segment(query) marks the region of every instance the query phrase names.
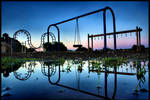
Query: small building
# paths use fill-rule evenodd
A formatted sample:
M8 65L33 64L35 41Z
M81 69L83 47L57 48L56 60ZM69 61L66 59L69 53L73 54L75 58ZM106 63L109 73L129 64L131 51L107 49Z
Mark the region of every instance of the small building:
M5 42L2 42L1 40L1 52L2 54L6 53L10 53L11 51L11 45Z

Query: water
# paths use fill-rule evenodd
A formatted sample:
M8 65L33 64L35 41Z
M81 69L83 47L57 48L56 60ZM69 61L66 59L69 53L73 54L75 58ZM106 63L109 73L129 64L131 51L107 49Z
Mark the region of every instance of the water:
M101 65L100 64L101 69L99 70L91 65L90 62L92 61L83 61L83 65L77 61L69 60L65 60L65 62L58 64L51 62L45 61L30 61L22 63L20 63L17 65L12 65L12 67L8 69L3 69L1 75L1 92L2 100L13 100L42 99L97 99L101 100L108 99L139 99L139 100L143 99L148 100L148 98L149 92L143 92L139 90L141 89L145 89L149 91L149 88L148 84L149 80L149 76L148 61L146 61L144 66L144 62L138 62L141 64L139 68L143 68L142 70L133 65L133 63L131 60L128 64L124 64L120 66L105 69L105 67ZM137 73L141 72L144 70L143 76L138 76ZM5 94L9 93L11 95L5 96L3 95ZM138 91L139 92L135 92L136 86ZM7 90L5 88L11 88ZM114 73L116 70L116 74Z

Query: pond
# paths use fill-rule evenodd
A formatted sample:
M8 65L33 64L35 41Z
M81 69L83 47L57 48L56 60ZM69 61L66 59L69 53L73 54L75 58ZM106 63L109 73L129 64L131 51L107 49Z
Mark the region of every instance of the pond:
M60 63L53 61L28 61L22 62L15 64L11 64L11 67L2 70L1 75L1 94L2 100L20 100L37 99L35 100L42 99L95 99L99 100L114 99L129 99L127 100L135 99L144 100L142 99L148 100L149 90L149 74L148 61L132 61L132 60L125 64L115 67L107 67L103 65L101 61L93 60L66 60ZM100 63L94 63L98 61ZM94 67L97 66L99 67Z

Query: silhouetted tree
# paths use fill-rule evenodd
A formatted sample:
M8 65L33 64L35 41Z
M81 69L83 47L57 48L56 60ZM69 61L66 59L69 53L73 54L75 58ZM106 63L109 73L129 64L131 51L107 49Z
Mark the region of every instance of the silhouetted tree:
M16 52L21 52L22 48L22 47L21 43L17 40L13 39L13 51Z
M43 46L46 52L47 50L48 52L48 44L51 52L53 49L52 44L47 42L43 44L45 45Z
M3 37L1 37L1 39L4 43L5 42L10 45L12 44L13 52L21 52L22 47L21 43L17 40L13 38L10 38L8 34L6 32L5 34L4 32ZM12 43L11 44L11 42L12 42Z
M54 44L50 43L46 42L45 44L44 42L44 48L47 52L48 50L48 44L50 48L50 51L67 51L67 47L61 42L60 43L56 42L52 43ZM58 48L59 48L59 49L58 50Z
M21 65L25 63L26 62L17 62L13 64L12 64L10 68L10 65L7 63L2 64L4 63L2 63L1 67L2 66L1 70L1 74L2 72L4 77L8 77L10 75L8 74L17 70L21 67ZM7 66L8 66L8 67L7 68Z
M10 36L6 33L4 33L3 36L4 38L8 38Z
M138 50L137 49L137 45L133 45L131 49L134 51Z
M141 51L141 52L145 52L145 46L144 45L140 45ZM131 49L131 50L136 51L137 51L137 45L133 45Z
M139 47L141 48L141 52L145 52L145 47L146 46L142 45Z
M60 42L55 42L52 44L53 50L54 51L67 51L67 48L62 42L58 43Z
M28 47L27 52L34 52L36 50L33 48L29 48Z
M4 33L3 36L4 40L6 43L10 42L10 40L9 42L10 38L8 34L6 33Z
M106 52L111 51L112 51L114 50L110 48L106 48ZM104 47L103 49L100 51L104 51Z

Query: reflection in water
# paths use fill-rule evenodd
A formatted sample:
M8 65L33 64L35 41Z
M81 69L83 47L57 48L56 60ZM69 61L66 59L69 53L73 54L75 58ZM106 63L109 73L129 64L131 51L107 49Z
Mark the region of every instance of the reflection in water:
M140 61L134 61L133 64L134 68L135 66L137 70L136 75L138 82L136 86L135 93L136 94L138 94L139 90L144 92L147 91L147 90L143 88L143 86L146 80L145 77L146 72L145 65L145 60L143 65L142 66Z
M115 76L114 81L115 81L114 88L114 92L112 98L113 99L115 99L115 97L117 89L117 67L115 65L114 70L115 75L114 73Z
M108 94L107 88L108 90L107 86L108 88L107 84L108 85L107 83L108 75L110 72L111 74L114 73L114 91L112 97L112 99L115 99L115 96L117 92L117 74L126 75L135 75L135 73L132 73L128 72L127 68L128 69L127 67L124 73L123 71L121 72L117 72L117 66L112 67L111 70L113 69L113 71L108 71L111 69L105 66L101 66L101 64L99 63L94 65L92 62L92 66L91 68L89 64L88 66L89 70L89 72L91 71L95 72L93 71L97 72L98 78L97 86L98 90L98 96L97 94L93 94L93 93L81 90L80 89L80 81L79 83L80 79L80 74L79 74L77 75L79 75L78 80L78 86L76 90L76 88L72 88L72 87L61 84L59 82L61 78L60 70L59 71L59 77L57 81L58 82L53 83L50 81L50 77L48 78L50 83L54 85L56 85L70 89L84 93L100 97L108 99L110 99L108 96L107 92ZM105 96L103 96L99 95L99 93L100 85L99 87L100 81L100 73L103 72L104 72L105 82L104 80L105 84ZM140 80L143 82L143 85L145 81L142 81L143 80L145 80L145 77L144 76L146 72L145 68L144 70L145 67L141 68L141 66L139 66L139 69L137 66L137 76L140 70L140 73L142 73L138 75L140 75L142 76L136 78L140 78L137 80ZM79 65L82 69L82 64L81 62L78 66L78 69L79 73L80 73L83 71L79 71ZM60 69L60 65L59 64L59 69ZM145 66L145 65L146 64L142 65ZM141 72L142 69L143 72ZM118 69L119 71L119 68Z
M48 70L48 68L45 64L41 63L41 71L44 76L48 76L48 73L46 73L46 70Z
M49 66L51 71L50 76L53 76L56 72L56 67L53 63L49 62L44 62L44 64L41 64L41 70L44 76L48 76L48 72L47 74L48 70L48 67L49 69ZM47 68L47 72L46 70Z
M72 61L71 60L67 60L67 69L66 67L67 73L71 72L71 68L72 64L71 66Z
M78 74L79 75L78 80L78 86L76 90L76 88L72 88L72 87L61 84L59 82L61 78L60 65L59 66L59 76L57 81L56 82L52 82L50 78L51 78L50 75L48 75L48 79L50 84L55 85L56 85L66 88L80 92L95 96L108 99L111 99L107 97L107 70L105 73L105 96L98 95L90 92L85 91L80 89L80 74L79 73L81 73L80 71ZM98 69L98 74L100 78L100 66ZM50 73L50 68L48 65L48 74L51 74ZM83 63L81 62L79 64L82 68ZM115 78L117 78L116 76ZM98 88L100 88L99 86Z
M25 63L26 62L18 62L10 65L12 66L10 67L6 67L4 66L0 69L2 69L1 73L2 72L4 77L8 77L10 72L12 72L18 70L18 67L19 69L21 65Z
M58 74L58 80L56 82L52 82L50 78L51 76L52 70L51 72L51 68L48 64L48 81L52 84L57 84L60 80L60 64L58 64L59 67L58 68L59 73ZM58 66L56 65L55 65L56 68Z
M18 70L13 72L16 79L23 80L27 80L31 75L34 70L33 71L32 66L35 66L35 63L30 62L27 66L27 62L23 64L22 64ZM20 72L21 72L21 73L20 74Z
M66 65L64 69L63 62L63 64L59 64L58 62L49 61L41 62L41 74L48 77L48 81L51 85L55 85L69 89L83 93L90 95L99 97L107 99L115 99L118 90L117 89L117 75L135 76L136 75L138 82L136 88L137 92L139 92L138 89L142 90L146 79L145 77L146 73L149 69L146 69L145 65L146 66L147 66L146 62L136 61L131 62L127 65L114 66L108 67L104 66L100 60L89 60L87 64L87 65L85 63L85 61L79 60L68 60L67 62L66 60ZM87 67L88 69L89 76L91 72L92 73L97 73L97 94L83 90L80 87L81 83L80 82L80 78L82 71L83 73L84 66L88 66ZM16 79L23 80L27 80L33 74L31 73L35 71L34 70L36 63L34 62L25 62L27 63L23 63L16 65L18 66L17 70L12 70L15 72L13 72ZM75 67L76 76L77 80L77 88L74 88L70 86L66 86L66 85L60 83L60 80L63 80L61 76L62 73L60 72L65 72L68 74L70 73L72 68L70 67ZM109 96L108 93L109 92L108 87L108 75L110 74L114 74L114 80L113 78L114 86L112 96ZM103 88L104 88L104 95L100 94L100 89ZM54 79L56 79L56 81L52 81L52 76L56 76L55 75L59 77ZM100 86L101 81L102 82L104 82L104 87ZM100 75L101 77L103 72L104 78L100 78ZM6 71L3 71L3 75L5 72ZM103 79L105 80L102 80Z
M59 77L58 77L58 80L56 82L52 82L50 78L51 78L50 75L48 75L48 80L50 84L52 84L52 85L57 85L58 86L73 90L78 91L78 92L85 93L85 94L88 94L93 96L97 96L98 97L109 99L111 98L105 97L105 96L97 95L99 95L89 92L80 89L80 82L78 82L78 88L76 89L76 88L72 88L73 87L67 86L59 83L60 79L61 79L61 73L60 73L60 65L59 65ZM48 73L50 73L50 70L48 70ZM50 69L50 67L48 69ZM80 79L78 81L80 80ZM79 77L78 77L79 78Z

